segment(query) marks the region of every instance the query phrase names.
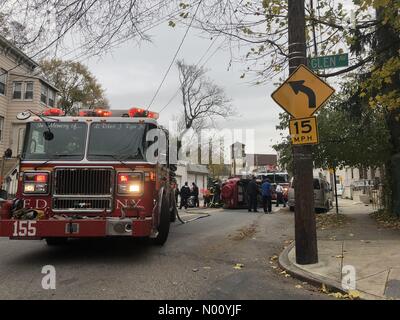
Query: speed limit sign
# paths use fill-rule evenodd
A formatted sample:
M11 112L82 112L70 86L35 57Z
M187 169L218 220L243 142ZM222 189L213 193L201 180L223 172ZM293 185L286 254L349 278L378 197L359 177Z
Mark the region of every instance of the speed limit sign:
M318 144L319 142L317 124L316 117L310 117L308 118L294 119L290 120L290 124L289 128L292 142L293 145Z

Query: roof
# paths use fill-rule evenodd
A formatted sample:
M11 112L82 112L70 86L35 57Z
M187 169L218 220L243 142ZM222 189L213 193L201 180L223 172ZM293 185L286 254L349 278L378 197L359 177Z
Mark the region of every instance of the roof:
M25 75L17 73L11 72L10 74L20 77L29 78L37 79L44 83L56 91L59 92L60 90L48 81L48 80L41 76L32 74L33 75Z
M24 63L28 65L33 69L34 69L39 66L38 63L37 63L29 57L21 50L14 45L9 41L7 39L0 35L0 46L2 46L9 50L13 53L18 57L22 59Z
M277 165L277 155L271 154L247 154L246 157L246 161L251 164L255 166L262 166L273 165Z
M231 146L231 147L234 146L244 146L246 145L242 143L237 141L238 142L233 143Z

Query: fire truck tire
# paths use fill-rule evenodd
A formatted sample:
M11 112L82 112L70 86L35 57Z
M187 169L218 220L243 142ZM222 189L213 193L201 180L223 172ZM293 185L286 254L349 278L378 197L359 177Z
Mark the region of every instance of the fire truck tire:
M170 205L168 200L169 200L164 193L162 200L161 210L160 217L160 222L158 228L158 234L156 238L151 239L153 244L162 246L163 245L164 245L167 239L169 234L170 224L171 215L170 212Z
M171 191L170 198L170 209L169 207L170 213L170 222L174 222L176 221L177 213L177 209L175 197L173 193Z
M68 240L68 238L62 237L50 237L52 238L47 238L45 239L48 246L57 246L66 244Z

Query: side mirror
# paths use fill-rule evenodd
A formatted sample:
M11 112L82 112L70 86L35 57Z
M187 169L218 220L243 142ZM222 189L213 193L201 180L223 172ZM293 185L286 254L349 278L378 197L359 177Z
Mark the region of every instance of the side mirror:
M12 149L8 148L4 153L4 157L7 158L11 158L12 156Z
M50 141L54 139L54 134L50 131L45 131L44 133L43 131L43 136L46 141Z
M17 120L22 120L20 121L26 120L32 116L30 115L32 115L30 111L23 111L25 112L18 113L16 116Z

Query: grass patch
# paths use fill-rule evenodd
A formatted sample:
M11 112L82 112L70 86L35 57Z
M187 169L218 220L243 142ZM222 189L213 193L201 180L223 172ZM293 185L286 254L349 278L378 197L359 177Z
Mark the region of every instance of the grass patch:
M384 210L380 210L378 211L370 214L371 217L376 220L378 224L382 227L387 229L391 229L400 230L400 218L391 214Z

